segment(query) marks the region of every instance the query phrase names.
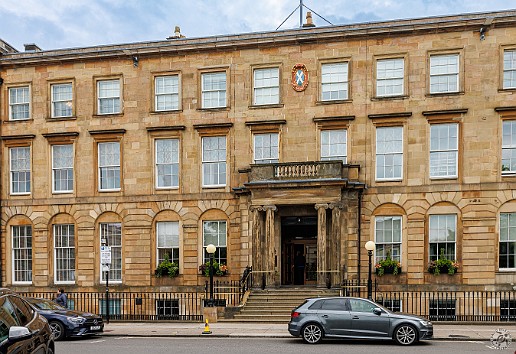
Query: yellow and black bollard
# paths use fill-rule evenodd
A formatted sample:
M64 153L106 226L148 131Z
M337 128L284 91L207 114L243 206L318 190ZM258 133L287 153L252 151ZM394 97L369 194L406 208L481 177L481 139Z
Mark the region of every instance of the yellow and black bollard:
M208 334L212 334L211 330L210 332L209 322L208 324L208 319L205 320L205 324L204 331L202 333L203 335Z

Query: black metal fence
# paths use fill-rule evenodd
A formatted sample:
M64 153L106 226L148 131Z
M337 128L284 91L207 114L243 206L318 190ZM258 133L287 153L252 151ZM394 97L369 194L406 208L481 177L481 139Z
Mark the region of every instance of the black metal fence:
M374 301L395 312L403 312L422 316L434 321L485 322L499 322L516 321L516 291L382 291L378 290L378 283L374 281L372 296ZM340 295L347 296L367 297L367 288L365 282L353 281L348 280L343 282Z

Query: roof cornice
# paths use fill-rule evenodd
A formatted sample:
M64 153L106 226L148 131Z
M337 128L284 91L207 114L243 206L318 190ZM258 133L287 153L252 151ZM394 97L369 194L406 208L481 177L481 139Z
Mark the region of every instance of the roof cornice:
M193 51L222 51L269 46L275 46L362 38L384 36L394 36L463 31L471 29L478 30L488 22L490 28L507 27L516 26L516 9L505 11L481 13L387 21L334 26L317 27L269 32L257 32L244 34L215 36L199 38L187 38L158 41L64 49L34 52L12 53L0 55L0 66L28 66L73 61L83 61L116 58L129 58L136 55L140 58L148 56L171 55L183 55Z

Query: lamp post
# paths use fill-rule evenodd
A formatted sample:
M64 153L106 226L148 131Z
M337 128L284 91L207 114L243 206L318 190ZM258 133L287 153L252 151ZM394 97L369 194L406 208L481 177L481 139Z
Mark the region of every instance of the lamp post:
M213 292L213 274L214 270L213 269L214 253L216 252L216 248L213 244L209 244L206 248L206 250L209 255L209 261L210 263L209 268L210 288L210 296L209 305L207 306L213 307L214 305Z
M368 280L367 285L368 299L372 300L372 260L373 252L375 249L375 244L373 241L370 241L366 242L365 247L368 253Z

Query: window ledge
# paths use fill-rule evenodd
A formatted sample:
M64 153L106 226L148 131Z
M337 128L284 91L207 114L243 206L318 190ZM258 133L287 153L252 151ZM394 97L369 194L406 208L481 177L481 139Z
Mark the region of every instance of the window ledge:
M429 177L431 181L447 181L454 180L458 179L458 176L431 176Z
M499 88L498 91L500 93L506 92L508 93L512 93L516 91L516 87L512 88L513 87L509 88Z
M376 96L371 98L371 101L376 101L393 100L403 100L409 98L409 96L407 95L397 95L393 96Z
M55 121L64 121L77 120L77 116L70 116L68 117L48 117L44 119L48 122Z
M501 178L508 177L516 177L516 171L512 172L512 171L508 172L505 173L503 171L501 175L503 177Z
M32 118L28 118L30 119L19 119L15 120L9 119L2 122L6 123L13 123L28 122L32 122L35 120Z
M252 109L262 109L279 108L283 108L285 104L279 103L275 104L271 104L257 105L251 105L247 108Z
M124 114L122 113L112 113L108 114L95 114L91 116L94 118L110 118L123 117Z
M153 115L173 114L183 113L182 112L184 111L181 109L175 109L177 110L172 110L154 111L150 111L150 114Z
M212 112L225 111L229 111L230 109L230 107L224 106L226 107L222 107L204 108L198 108L197 111Z
M115 189L103 190L99 189L98 192L101 193L116 193L121 191L121 189Z
M351 103L354 101L351 99L344 99L340 100L320 100L316 101L316 104L318 105L322 105L339 104Z
M433 93L428 93L424 96L429 97L439 97L456 96L463 95L466 93L463 91L457 91L455 92L451 92Z

